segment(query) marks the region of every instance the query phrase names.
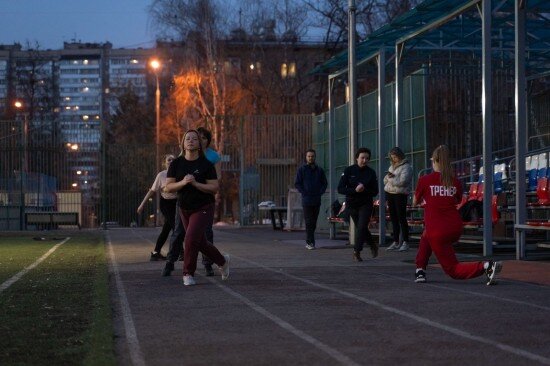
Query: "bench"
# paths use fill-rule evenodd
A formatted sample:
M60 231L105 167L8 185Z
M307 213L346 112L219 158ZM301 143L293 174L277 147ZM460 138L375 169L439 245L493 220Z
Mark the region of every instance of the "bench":
M274 230L283 230L284 228L283 216L286 215L287 211L287 207L280 207L276 206L274 207L260 207L261 212L262 211L269 211L270 217L272 224ZM276 219L276 215L278 216L278 220Z
M52 229L57 227L57 225L74 225L81 229L78 213L74 212L32 212L28 213L25 213L25 225L36 225L40 228L47 228Z
M514 227L515 231L518 233L519 239L519 246L516 251L516 259L520 260L521 259L525 259L526 255L526 243L525 232L527 231L536 230L550 232L550 225L541 225L519 224L515 224Z

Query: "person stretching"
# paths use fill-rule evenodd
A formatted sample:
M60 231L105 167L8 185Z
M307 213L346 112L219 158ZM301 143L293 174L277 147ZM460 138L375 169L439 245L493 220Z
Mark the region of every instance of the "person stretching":
M463 230L461 218L456 207L462 197L462 188L460 183L454 176L450 163L449 149L446 145L441 145L434 150L431 159L433 167L433 173L421 177L418 182L413 201L415 207L424 200L425 204L424 216L425 228L420 240L420 244L416 257L416 263L415 282L420 283L426 282L426 270L430 256L433 252L445 273L454 279L468 279L486 275L486 285L495 285L497 276L502 268L502 262L492 261L467 262L459 263L452 244L458 242Z

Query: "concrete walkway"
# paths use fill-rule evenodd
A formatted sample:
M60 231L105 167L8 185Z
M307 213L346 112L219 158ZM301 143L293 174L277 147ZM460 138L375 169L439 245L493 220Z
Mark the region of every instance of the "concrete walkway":
M428 284L413 283L415 248L405 253L386 252L382 249L378 258L370 260L369 249L364 251L365 262L356 263L351 260L352 250L345 242L319 238L316 250L306 251L302 232L278 232L268 228L215 230L215 241L219 249L232 255L230 280L222 282L218 273L213 277L204 277L202 265L198 265L197 286L183 287L181 261L171 277L160 277L164 262L149 262L149 254L158 233L156 229L113 229L106 231L111 259L111 287L115 322L117 354L120 365L414 365L525 365L550 364L550 263L506 261L499 285L487 287L482 278L459 282L446 277L436 263L427 270ZM472 255L461 255L461 260L480 260Z

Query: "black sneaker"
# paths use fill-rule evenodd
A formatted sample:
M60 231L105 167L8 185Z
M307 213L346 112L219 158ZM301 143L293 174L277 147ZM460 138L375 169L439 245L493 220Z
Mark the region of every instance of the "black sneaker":
M205 272L206 276L214 276L214 271L212 267L212 265L205 265Z
M170 276L172 271L174 270L174 263L169 261L167 261L164 268L162 272L162 275L163 277Z
M356 251L354 251L353 254L353 260L357 262L362 262L363 260L360 255L360 252Z
M164 256L159 252L151 252L150 259L150 261L153 261L166 260L166 257Z
M425 283L426 281L426 275L424 270L417 270L415 274L415 283Z
M497 283L497 277L498 273L502 270L502 262L498 261L490 261L489 260L487 269L485 269L485 271L487 278L486 284L489 286L489 285L493 285Z

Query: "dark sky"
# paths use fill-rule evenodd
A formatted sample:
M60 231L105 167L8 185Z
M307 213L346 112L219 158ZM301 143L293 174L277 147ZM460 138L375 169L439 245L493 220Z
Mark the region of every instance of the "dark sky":
M146 48L154 46L154 32L149 29L148 15L146 9L151 1L146 0L0 0L0 44L11 44L17 42L25 46L28 40L33 46L38 41L40 49L63 49L63 42L70 42L74 40L84 42L103 42L110 41L115 48L134 48L141 47Z

